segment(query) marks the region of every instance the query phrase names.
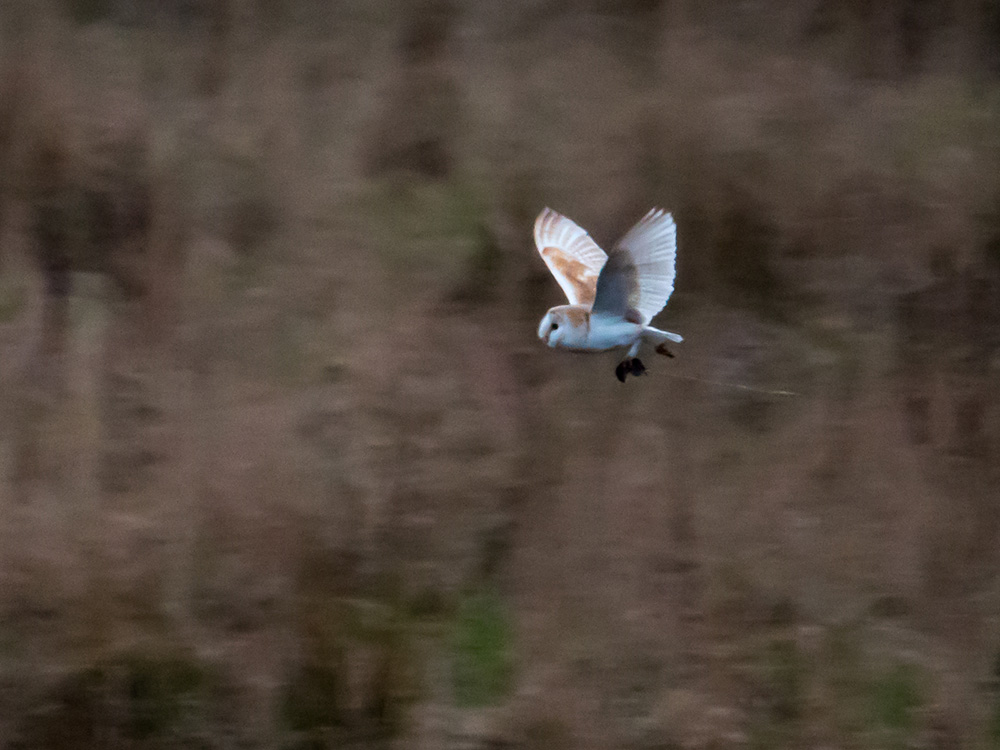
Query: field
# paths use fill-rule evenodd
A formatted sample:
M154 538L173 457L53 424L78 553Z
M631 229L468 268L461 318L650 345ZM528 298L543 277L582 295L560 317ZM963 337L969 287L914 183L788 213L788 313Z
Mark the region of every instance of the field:
M8 0L0 13L0 745L11 748L634 748L965 748L1000 749L1000 7L995 0L661 2L657 0L339 0ZM562 298L531 242L533 217L547 205L576 219L606 248L653 205L672 210L680 227L677 290L656 323L685 335L673 360L644 354L649 376L617 383L614 357L551 352L535 337L539 318Z

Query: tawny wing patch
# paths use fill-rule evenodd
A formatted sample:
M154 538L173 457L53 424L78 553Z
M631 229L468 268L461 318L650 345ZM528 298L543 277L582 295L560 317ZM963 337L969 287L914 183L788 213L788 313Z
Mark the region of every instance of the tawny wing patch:
M592 305L595 298L597 282L601 270L607 259L607 255L590 237L588 233L571 220L546 207L536 219L534 230L535 243L540 254L572 305Z
M653 209L625 234L612 251L610 259L600 279L594 307L595 312L607 312L627 317L638 317L641 324L648 324L664 306L672 293L675 275L676 241L676 227L672 216L661 209Z

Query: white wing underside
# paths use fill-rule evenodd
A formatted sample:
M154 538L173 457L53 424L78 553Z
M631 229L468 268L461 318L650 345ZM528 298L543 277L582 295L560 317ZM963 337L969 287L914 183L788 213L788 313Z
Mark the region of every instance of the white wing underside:
M673 290L675 275L676 243L676 226L671 215L661 209L652 209L623 236L612 251L611 258L598 285L594 307L595 312L603 310L625 314L636 311L645 326L664 307Z
M534 236L538 251L556 280L565 293L570 304L591 306L594 302L599 274L608 257L586 232L573 221L546 207L535 221Z

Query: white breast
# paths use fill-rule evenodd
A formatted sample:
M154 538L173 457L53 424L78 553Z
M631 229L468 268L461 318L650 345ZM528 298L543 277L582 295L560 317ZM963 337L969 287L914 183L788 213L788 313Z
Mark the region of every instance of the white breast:
M630 346L642 332L642 325L631 323L617 316L606 316L592 313L590 329L587 341L588 348L596 350L602 350L620 347Z

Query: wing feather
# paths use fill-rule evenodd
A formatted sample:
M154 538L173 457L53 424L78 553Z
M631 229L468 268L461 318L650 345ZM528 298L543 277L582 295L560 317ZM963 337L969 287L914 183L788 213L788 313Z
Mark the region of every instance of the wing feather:
M593 240L588 233L571 220L546 207L537 217L534 228L534 238L539 252L551 272L565 293L570 304L590 305L594 302L599 274L607 259L607 255Z
M672 293L675 276L676 242L676 226L670 213L654 208L630 229L616 245L599 280L593 308L595 312L605 312L627 317L636 314L643 324L648 324L665 305Z

